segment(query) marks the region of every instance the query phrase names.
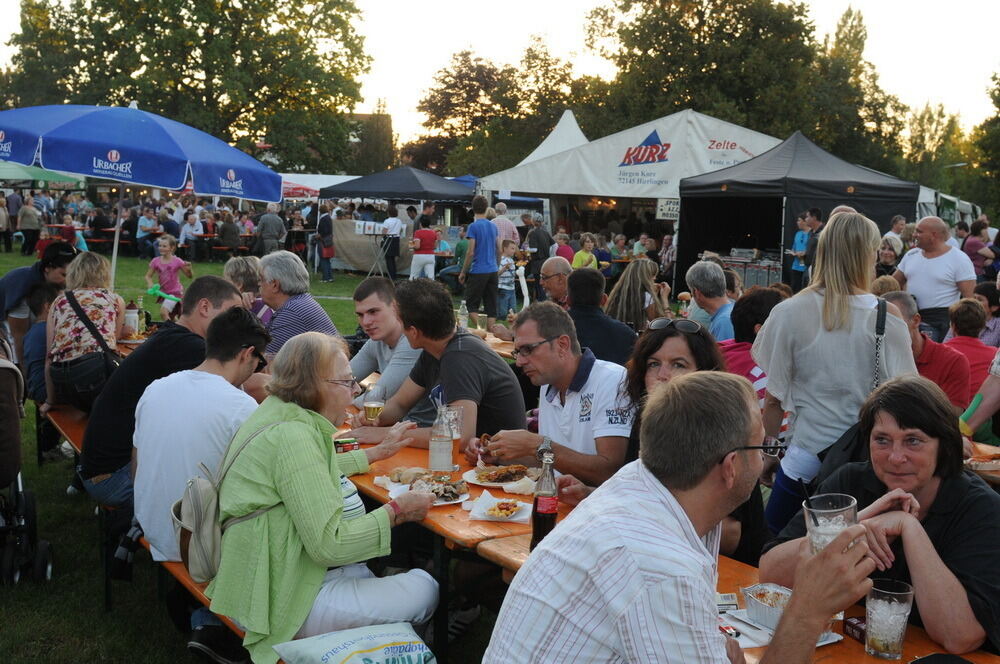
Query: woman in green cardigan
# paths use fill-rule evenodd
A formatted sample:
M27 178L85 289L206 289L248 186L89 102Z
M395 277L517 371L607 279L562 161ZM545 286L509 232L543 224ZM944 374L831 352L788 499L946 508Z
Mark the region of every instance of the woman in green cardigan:
M373 624L400 622L423 623L430 619L438 599L438 584L428 573L418 569L384 578L374 577L363 561L390 553L390 527L406 522L423 520L434 498L430 493L409 492L368 514L347 475L368 472L369 463L390 457L411 440L405 436L412 423L395 425L381 444L368 449L336 454L331 439L359 388L351 373L344 340L310 331L290 339L273 360L267 398L240 429L227 456L235 453L244 439L259 433L235 459L219 490L220 519L224 520L276 505L274 509L227 529L222 539L220 571L206 590L214 612L231 617L247 630L244 642L256 663L277 661L272 646L292 639Z

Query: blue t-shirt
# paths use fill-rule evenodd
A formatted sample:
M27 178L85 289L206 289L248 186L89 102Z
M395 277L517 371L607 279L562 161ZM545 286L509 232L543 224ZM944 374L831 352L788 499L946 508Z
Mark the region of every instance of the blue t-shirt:
M792 251L795 252L805 252L807 247L809 235L808 231L798 230L793 240ZM797 255L793 261L791 268L792 270L801 271L805 271L806 267L805 265Z
M720 342L734 339L734 330L731 321L731 312L734 306L734 302L730 301L727 304L719 308L710 318L710 331L715 338L717 342Z
M23 341L24 353L24 365L26 369L26 387L28 397L39 402L44 402L47 398L47 391L45 381L46 332L46 322L42 320L33 324L26 334Z
M467 238L475 240L475 249L469 273L474 274L498 272L496 248L498 233L496 226L490 221L484 218L476 219L467 229Z

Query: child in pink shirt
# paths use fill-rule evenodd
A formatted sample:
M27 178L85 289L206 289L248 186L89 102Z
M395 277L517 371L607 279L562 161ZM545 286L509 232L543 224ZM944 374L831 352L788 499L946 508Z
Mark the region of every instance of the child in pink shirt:
M177 241L172 235L166 234L158 239L159 256L153 259L145 276L148 289L153 287L153 275L157 274L161 292L182 298L184 291L177 274L182 271L187 278L192 279L191 264L175 256ZM162 320L167 320L174 317L180 313L179 302L166 298L157 298L161 306L160 312Z

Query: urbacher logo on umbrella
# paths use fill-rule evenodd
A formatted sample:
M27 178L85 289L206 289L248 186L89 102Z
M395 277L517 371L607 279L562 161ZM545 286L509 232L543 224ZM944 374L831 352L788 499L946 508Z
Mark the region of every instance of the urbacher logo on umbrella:
M115 180L132 184L178 190L190 179L197 194L228 196L271 202L281 200L281 177L249 155L204 132L161 116L134 108L65 105L24 108L0 112L0 130L7 138L7 146L0 140L0 159L28 165L38 164L47 169Z

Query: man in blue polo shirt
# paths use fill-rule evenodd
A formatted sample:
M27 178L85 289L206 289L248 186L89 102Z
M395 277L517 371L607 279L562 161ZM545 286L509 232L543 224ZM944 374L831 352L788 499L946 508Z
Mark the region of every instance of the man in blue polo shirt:
M478 324L479 309L481 301L487 318L487 329L491 329L495 322L497 315L499 236L496 226L484 217L488 204L485 197L476 195L471 202L475 221L467 229L468 248L458 281L465 286L467 306L471 314L473 323Z
M573 322L568 313L552 302L536 302L520 312L514 322L516 363L533 384L541 386L539 405L539 430L537 434L525 430L501 431L483 448L474 443L467 448L466 457L474 460L479 453L487 463L522 463L535 465L545 451L553 451L555 458L555 469L561 473L574 475L586 484L596 486L611 477L624 463L634 412L633 406L621 387L625 377L625 367L596 359L591 350L579 347Z
M710 318L709 330L717 342L731 340L735 336L730 316L734 303L727 298L725 273L719 265L709 261L699 261L688 269L685 279L695 301L699 307L709 314Z

